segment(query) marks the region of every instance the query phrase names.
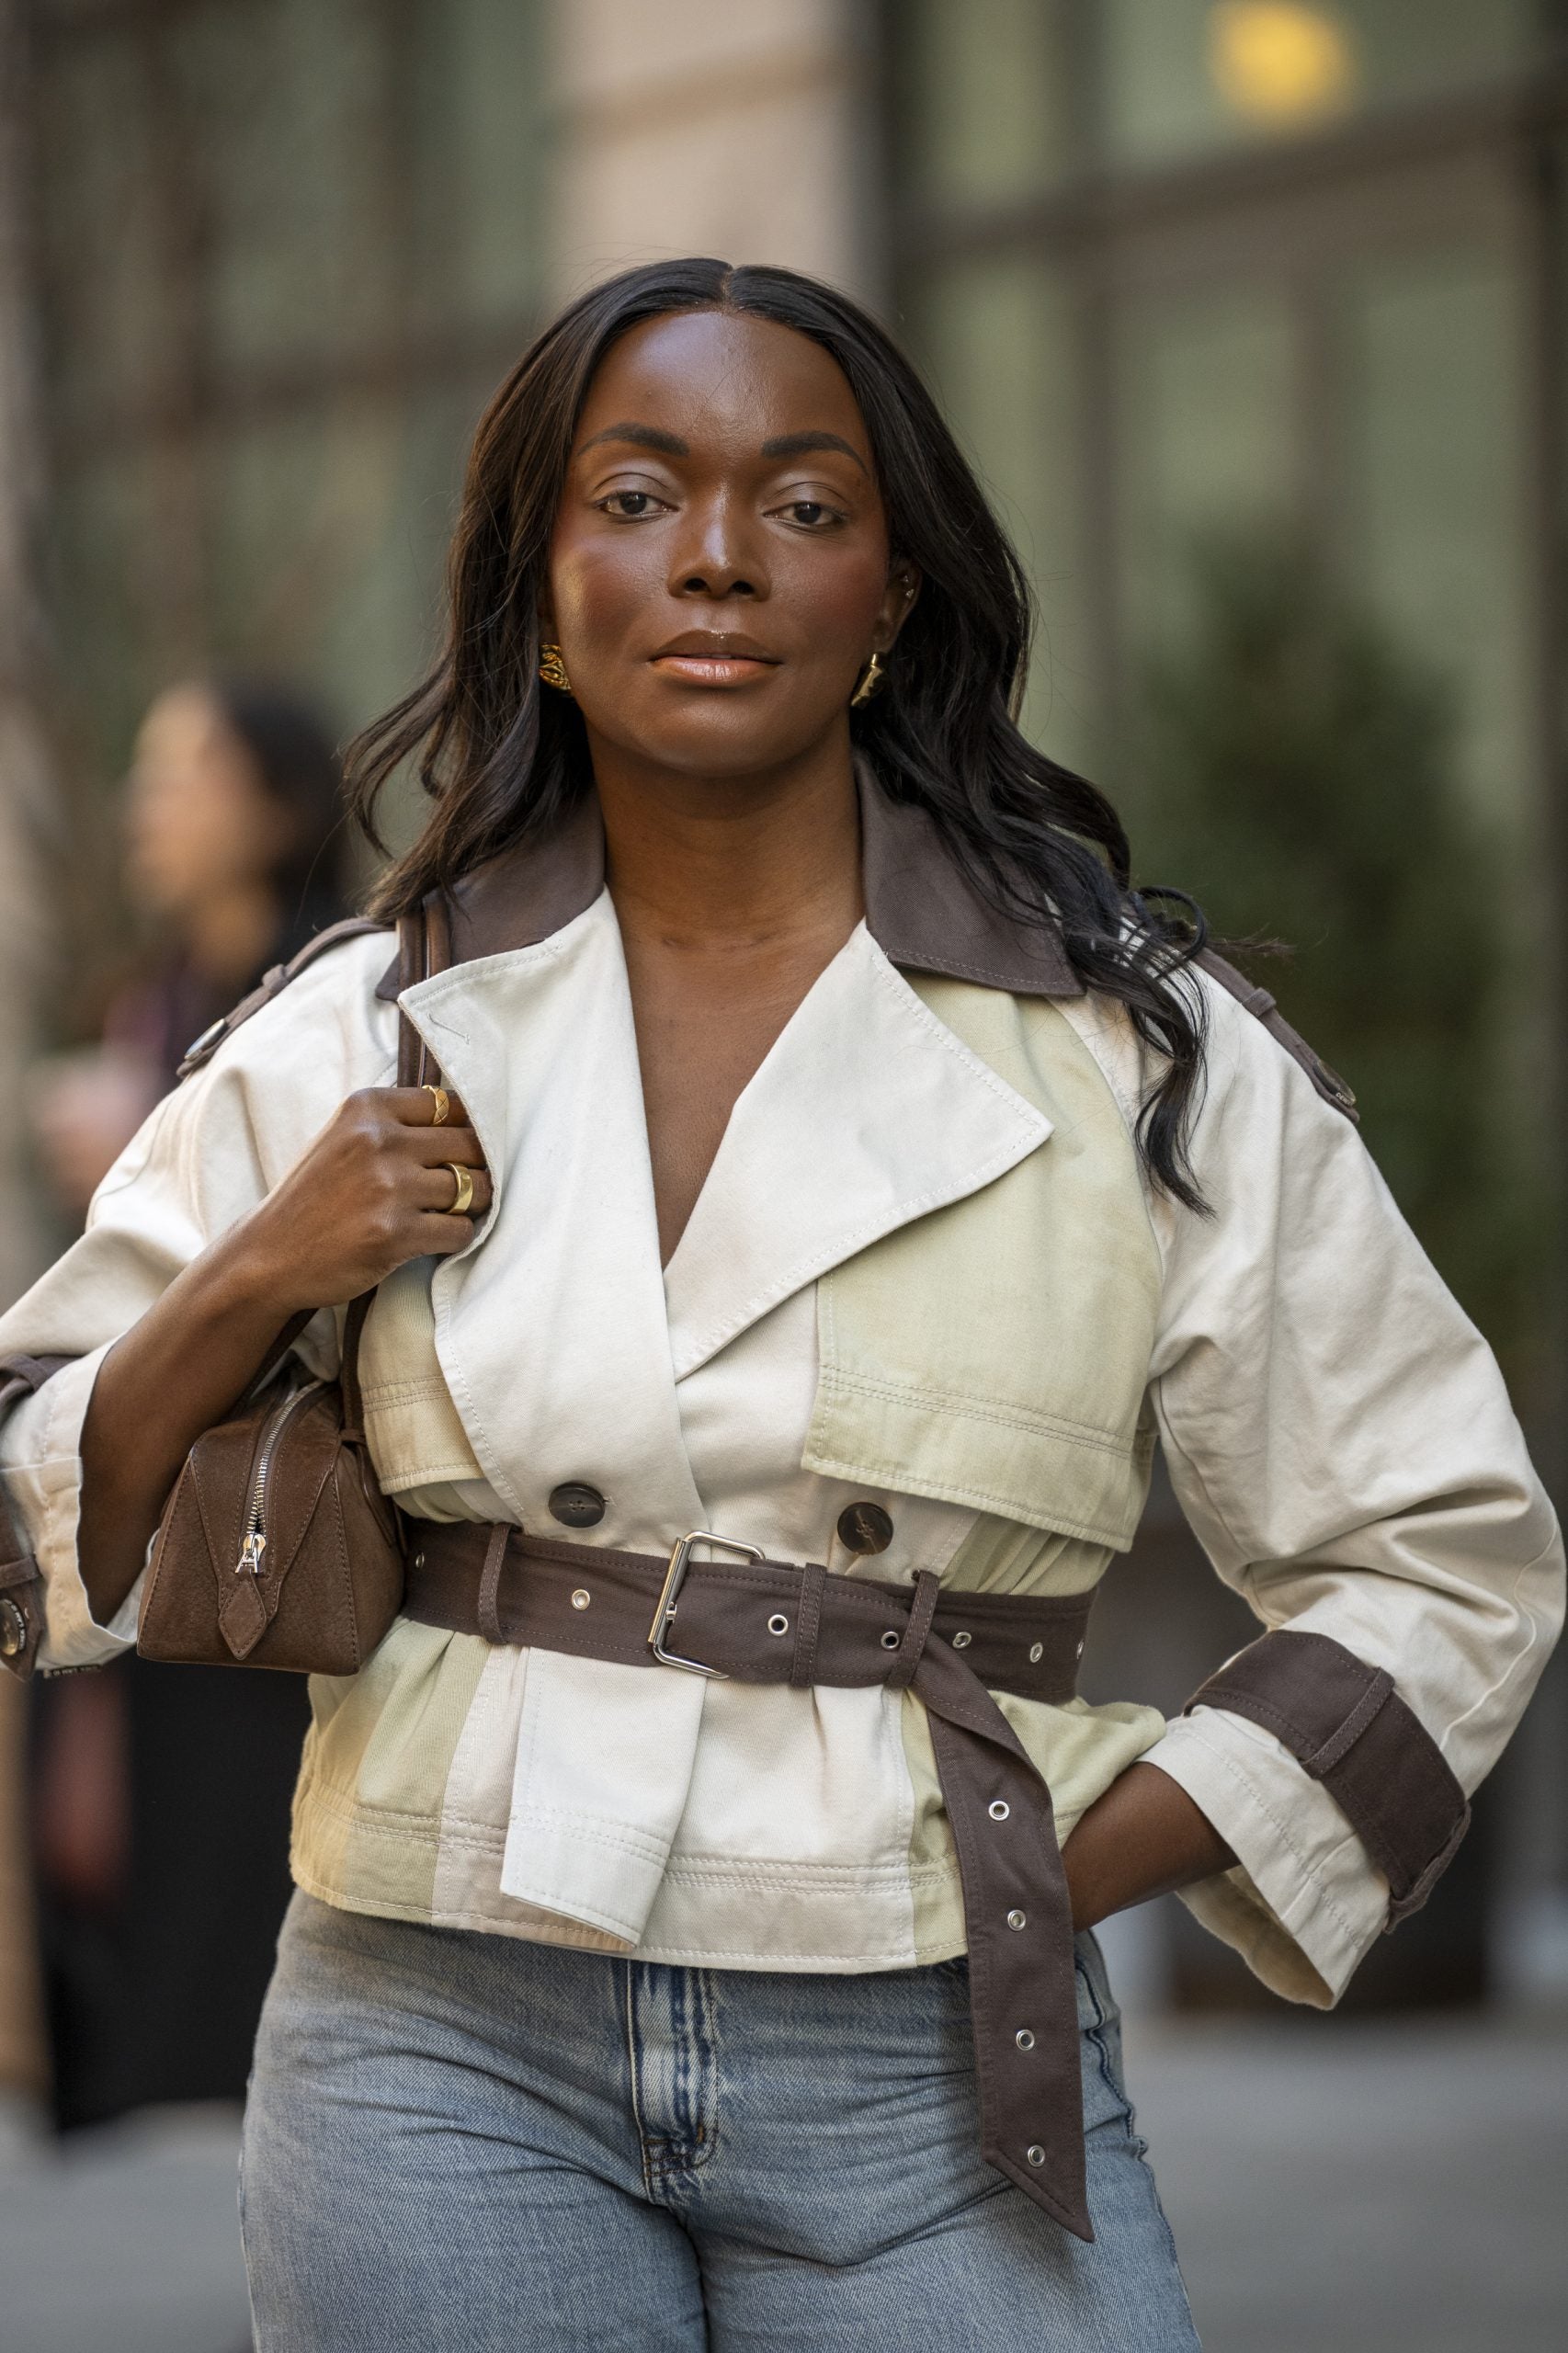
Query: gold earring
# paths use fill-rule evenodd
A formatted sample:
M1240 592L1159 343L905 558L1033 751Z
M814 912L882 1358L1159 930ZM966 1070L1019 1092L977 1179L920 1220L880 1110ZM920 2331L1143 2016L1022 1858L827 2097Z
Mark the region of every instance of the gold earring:
M573 692L564 665L561 646L552 642L545 642L540 645L540 676L545 684L567 695Z
M884 662L881 654L874 652L851 698L850 708L861 706L870 700L881 689L884 682Z

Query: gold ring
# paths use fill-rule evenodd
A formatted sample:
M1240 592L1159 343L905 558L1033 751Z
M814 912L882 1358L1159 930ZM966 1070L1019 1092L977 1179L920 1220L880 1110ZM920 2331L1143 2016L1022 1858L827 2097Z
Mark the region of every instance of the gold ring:
M434 1114L431 1124L437 1128L448 1122L450 1108L449 1093L442 1086L427 1083L421 1089L432 1097L434 1105Z
M465 1166L455 1164L442 1164L449 1168L454 1178L456 1187L455 1197L447 1213L456 1216L466 1215L472 1206L474 1190L472 1172Z

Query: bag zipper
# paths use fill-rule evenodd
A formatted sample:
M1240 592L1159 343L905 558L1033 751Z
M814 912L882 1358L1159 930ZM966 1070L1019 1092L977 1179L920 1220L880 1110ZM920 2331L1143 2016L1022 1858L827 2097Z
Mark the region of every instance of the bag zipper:
M265 1426L258 1447L248 1527L235 1565L235 1574L246 1571L260 1575L263 1557L267 1542L265 1526L267 1483L270 1464L284 1427L300 1405L324 1385L320 1380L312 1380L301 1385L278 1405Z

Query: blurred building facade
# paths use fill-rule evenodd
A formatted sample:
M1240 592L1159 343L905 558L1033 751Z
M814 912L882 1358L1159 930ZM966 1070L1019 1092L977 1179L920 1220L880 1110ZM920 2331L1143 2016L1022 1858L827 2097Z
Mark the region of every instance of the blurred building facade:
M31 281L51 483L44 601L53 627L53 699L85 850L139 710L168 677L220 665L294 676L357 726L406 686L435 645L441 560L466 438L483 400L550 304L622 262L693 250L788 262L844 282L885 314L918 354L1016 531L1044 620L1027 719L1050 751L1103 781L1136 823L1152 790L1129 737L1143 663L1191 625L1194 546L1214 526L1302 547L1448 689L1455 788L1497 851L1504 879L1494 1097L1476 1108L1540 1174L1527 1330L1494 1334L1527 1370L1522 1404L1560 1486L1565 1377L1562 1230L1568 992L1554 912L1567 868L1561 691L1568 26L1552 0L752 0L741 10L638 0L6 0L26 36L33 128ZM1568 1695L1560 1671L1510 1768L1492 1864L1525 1912L1567 1881ZM1175 1678L1181 1643L1154 1638L1187 1574L1156 1520L1121 1641ZM92 925L65 892L62 919L85 939Z

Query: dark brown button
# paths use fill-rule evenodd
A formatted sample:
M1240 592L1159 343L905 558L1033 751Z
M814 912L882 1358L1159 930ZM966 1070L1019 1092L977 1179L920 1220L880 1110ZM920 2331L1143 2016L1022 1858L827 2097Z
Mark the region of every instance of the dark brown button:
M858 1501L845 1507L836 1523L837 1534L847 1550L858 1555L874 1555L885 1551L892 1540L894 1524L886 1510L871 1501Z
M21 1655L27 1647L28 1636L28 1621L22 1609L16 1602L7 1597L0 1601L0 1656L10 1658Z
M589 1483L574 1482L561 1484L552 1491L549 1498L549 1504L552 1516L560 1522L572 1528L587 1528L597 1524L605 1517L606 1504L602 1494Z

